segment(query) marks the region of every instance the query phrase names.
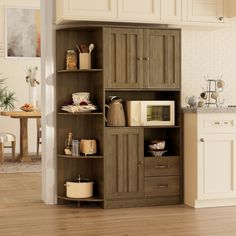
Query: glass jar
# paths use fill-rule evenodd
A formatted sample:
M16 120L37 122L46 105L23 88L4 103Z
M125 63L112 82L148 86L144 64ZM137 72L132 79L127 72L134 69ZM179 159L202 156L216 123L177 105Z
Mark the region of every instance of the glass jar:
M78 58L77 54L75 50L67 50L66 61L66 69L69 70L76 70L77 68L77 64Z

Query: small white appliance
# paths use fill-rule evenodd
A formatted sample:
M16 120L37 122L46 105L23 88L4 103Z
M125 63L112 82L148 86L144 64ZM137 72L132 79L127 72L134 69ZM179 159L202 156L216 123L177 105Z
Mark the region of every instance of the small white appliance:
M164 101L158 100L160 101L127 101L126 103L127 119L127 125L130 126L171 126L175 125L175 101Z

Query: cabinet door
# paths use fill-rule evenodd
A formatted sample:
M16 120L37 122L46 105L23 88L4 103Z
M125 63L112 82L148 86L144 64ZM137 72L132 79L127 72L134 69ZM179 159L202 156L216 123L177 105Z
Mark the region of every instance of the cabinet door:
M118 3L118 20L132 21L137 22L156 22L160 21L160 17L161 9L160 0L138 0L140 1L134 0L119 0Z
M131 198L142 197L144 194L144 168L143 137L143 130L135 128L107 128L105 131L105 183L106 199L112 199Z
M236 134L205 134L199 141L198 175L199 182L198 183L198 199L216 199L235 196L236 192Z
M180 38L180 31L176 30L144 30L144 87L149 88L180 88L180 71L181 67Z
M143 52L143 30L138 29L112 28L105 28L104 31L104 63L105 67L104 70L105 84L106 88L143 88L143 64L142 60Z
M224 23L224 17L223 19L224 13L224 1L222 0L187 0L187 21L198 22L213 22L211 23L220 22Z
M182 17L182 0L162 0L161 3L161 20L164 21L181 21Z
M91 0L57 0L57 19L58 21L63 20L115 20L117 17L117 0L95 0L97 1Z

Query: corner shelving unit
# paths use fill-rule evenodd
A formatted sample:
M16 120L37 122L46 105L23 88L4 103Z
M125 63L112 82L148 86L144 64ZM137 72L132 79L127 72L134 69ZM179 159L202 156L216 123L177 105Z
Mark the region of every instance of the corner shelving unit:
M56 35L56 47L57 55L56 59L57 73L57 121L57 177L58 203L63 204L69 201L74 202L97 202L102 204L103 200L103 118L104 114L103 109L103 70L102 53L103 49L102 40L102 28L87 27L85 28L69 28L57 30ZM66 66L66 52L70 49L75 49L77 43L83 43L87 44L94 43L95 47L92 53L92 69L65 70ZM72 132L74 139L97 139L98 154L91 156L70 156L64 155L64 150L65 140L69 132ZM66 197L66 189L63 185L68 181L73 181L77 179L78 175L89 178L94 182L94 194L93 198L81 199ZM90 101L100 109L94 112L70 113L61 111L61 106L72 103L72 93L77 92L90 92Z

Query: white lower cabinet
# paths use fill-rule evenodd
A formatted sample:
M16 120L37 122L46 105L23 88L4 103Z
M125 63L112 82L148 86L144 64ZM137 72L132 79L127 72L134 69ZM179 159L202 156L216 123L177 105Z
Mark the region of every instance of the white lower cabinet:
M185 113L184 116L184 201L187 205L198 208L203 207L223 206L236 205L236 122L236 114L228 113L222 113L218 114L214 113Z

